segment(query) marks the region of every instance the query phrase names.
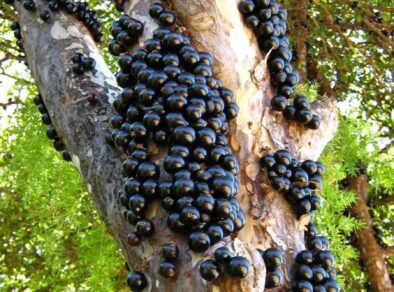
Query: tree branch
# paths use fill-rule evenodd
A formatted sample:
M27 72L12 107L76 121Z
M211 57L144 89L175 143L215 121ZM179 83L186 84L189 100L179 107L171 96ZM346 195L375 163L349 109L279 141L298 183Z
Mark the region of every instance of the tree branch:
M394 194L390 194L392 195L388 195L384 196L384 194L381 199L375 200L374 199L371 203L371 206L375 208L385 205L390 205L394 204Z
M19 100L14 100L16 101L10 100L9 101L4 103L0 103L0 107L2 107L4 109L8 107L8 106L15 105L19 105L23 103Z
M390 280L389 273L381 250L374 236L374 232L371 217L369 213L366 201L368 189L368 178L364 175L360 175L360 176L348 178L349 184L349 189L355 192L357 199L356 203L349 210L351 215L359 219L364 224L363 228L355 232L356 242L356 247L360 250L361 258L368 274L368 278L373 287L374 291L390 291L394 288Z
M383 256L386 258L390 257L394 257L394 246L390 246L392 247L386 247L381 249L382 251Z

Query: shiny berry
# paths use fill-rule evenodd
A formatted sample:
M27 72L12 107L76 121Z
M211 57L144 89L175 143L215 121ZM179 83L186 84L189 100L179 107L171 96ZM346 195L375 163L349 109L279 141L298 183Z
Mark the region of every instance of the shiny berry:
M127 283L129 287L130 287L132 291L140 291L144 290L147 286L147 280L144 274L143 274L139 272L132 272L134 273L130 273L127 278Z
M165 11L164 11L160 13L158 20L160 25L166 27L173 25L175 22L175 15L173 13Z
M151 237L153 234L155 229L153 224L154 223L149 220L145 219L141 220L136 224L136 231L139 236L144 237Z
M224 246L217 248L214 253L215 260L220 264L226 265L231 260L234 255L233 254L227 246Z
M162 262L164 263L160 263L159 267L159 271L162 276L166 278L174 278L176 275L176 267L173 263L169 262Z
M312 118L306 125L307 128L314 130L318 129L320 126L321 121L319 116L315 115L313 115Z
M298 280L308 280L308 281L312 280L313 276L313 272L311 268L307 265L303 265L305 264L301 265L300 265L296 268L295 277Z
M150 162L143 162L138 166L137 171L137 178L142 181L144 181L151 178L155 179L159 177L159 175L160 175L158 166L154 163Z
M313 113L308 109L306 108L302 108L304 109L296 110L295 112L295 116L294 114L296 121L297 121L302 124L307 124L311 121L313 117Z
M286 119L291 120L295 119L295 114L296 110L295 107L291 106L287 106L283 112L284 115Z
M283 253L279 250L276 248L270 248L265 251L263 256L265 264L269 270L272 270L279 267L283 262Z
M309 109L310 108L310 104L308 99L304 96L300 96L302 95L298 96L294 99L293 106L298 110L304 109L305 108Z
M49 11L47 10L45 10L40 13L40 18L44 21L48 21L51 17L51 15Z
M141 244L141 240L142 241L140 236L138 236L136 232L129 232L127 235L127 240L128 244L130 244L132 246L137 246Z
M288 104L287 100L284 96L278 95L273 98L272 98L271 102L271 106L273 110L278 111L284 111L286 108Z
M172 213L168 216L167 220L167 224L170 229L174 232L179 232L184 231L185 227L185 225L181 222L179 213Z
M220 276L221 272L220 266L219 265L215 260L209 259L204 261L203 261L200 266L199 271L202 278L207 281L211 281L218 278Z
M314 292L312 284L308 281L304 280L299 280L301 281L297 281L294 286L293 289L294 292Z
M187 206L183 208L180 213L181 217L180 218L182 222L186 225L191 226L195 225L199 222L200 218L200 213L195 207L191 206Z
M154 3L150 5L149 9L149 13L151 17L156 19L159 18L160 14L165 10L162 4L158 3Z
M136 195L131 196L129 200L129 206L130 208L135 214L140 215L142 214L146 207L146 201L145 197L139 194L134 194Z
M296 262L299 264L304 264L308 265L312 264L313 260L313 255L311 251L308 251L304 250L306 251L301 251L301 252L297 254L296 258Z
M208 234L205 233L200 231L195 232L191 233L188 239L189 246L193 251L198 252L203 252L206 250L207 250L211 243Z
M282 281L282 273L277 267L276 269L269 271L268 270L265 287L268 288L272 288L279 287Z
M172 262L176 260L178 256L179 250L178 252L178 248L175 244L171 243L167 243L169 244L165 244L162 249L163 256L166 261Z
M236 257L231 258L226 267L226 270L231 276L239 278L243 278L247 276L249 274L251 267L249 262L246 258L238 256L234 256Z
M245 0L240 2L238 7L239 7L240 12L244 15L247 15L253 12L255 8L255 4L250 0Z

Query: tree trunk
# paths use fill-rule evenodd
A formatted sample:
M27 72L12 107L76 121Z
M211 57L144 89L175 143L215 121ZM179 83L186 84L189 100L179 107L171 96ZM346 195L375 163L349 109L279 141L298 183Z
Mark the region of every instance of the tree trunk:
M81 174L91 197L111 233L118 242L131 268L145 273L149 280L149 291L263 291L265 283L265 265L255 248L279 247L284 250L286 255L284 283L278 290L285 290L290 284L293 259L296 252L304 248L304 228L310 219L307 215L298 220L290 205L281 194L273 190L259 169L258 160L263 154L284 148L288 149L297 159L317 159L335 132L338 124L337 109L328 99L313 103L313 111L319 114L322 120L320 129L315 131L307 130L294 123L289 123L280 115L270 110L270 100L274 93L266 63L266 58L259 51L255 37L245 26L237 8L238 1L220 0L172 0L167 2L199 50L212 52L215 58L214 67L215 75L222 79L223 84L234 91L240 111L236 120L232 122L229 137L229 143L238 159L241 167L239 176L240 188L238 198L247 217L247 224L237 235L219 242L204 254L195 254L190 251L184 236L172 233L165 224L166 212L157 204L150 207L147 217L153 218L156 228L155 235L136 248L127 245L126 236L131 227L125 222L116 194L122 183L121 166L121 155L106 145L104 137L110 126L109 120L112 114L111 100L120 91L94 42L85 27L74 17L61 12L53 14L49 24L40 22L37 12L33 13L24 10L20 2L16 2L28 62L56 129L71 153L73 162ZM198 274L199 261L212 254L213 250L226 243L240 255L246 256L254 266L251 272L244 280L236 280L226 277L214 283L206 283ZM158 265L161 260L160 247L169 241L175 242L180 250L180 258L177 265L178 277L173 280L166 280L158 275ZM151 32L156 26L146 11L151 1L146 0L134 1L125 2L125 12L145 23L144 38L151 36ZM77 48L97 61L96 71L76 77L71 71L71 56ZM92 104L87 101L92 93L98 97L98 103ZM46 0L35 0L40 7L47 6ZM157 153L159 158L164 153Z
M357 199L356 203L350 208L350 214L360 220L364 225L361 230L356 231L355 236L356 240L355 243L360 252L362 261L367 273L368 277L374 291L393 291L393 286L390 279L389 274L385 260L385 253L381 249L375 238L372 224L372 220L368 210L367 202L368 194L368 178L364 175L360 175L358 176L349 178L349 189L355 192Z

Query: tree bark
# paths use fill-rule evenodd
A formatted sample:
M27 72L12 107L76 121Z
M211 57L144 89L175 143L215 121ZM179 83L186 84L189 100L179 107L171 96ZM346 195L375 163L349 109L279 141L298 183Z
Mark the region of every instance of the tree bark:
M195 254L190 251L184 236L172 233L165 224L166 212L156 203L148 211L148 217L153 219L156 227L155 235L136 248L128 246L126 239L127 232L132 230L122 217L122 210L116 194L122 183L121 166L121 155L106 145L104 140L105 132L109 130L112 111L111 102L119 90L98 49L84 26L72 16L62 13L53 13L51 20L48 24L40 22L37 12L33 14L23 9L21 3L16 2L28 63L56 128L71 154L73 162L81 174L91 197L111 233L118 242L131 268L145 273L149 280L148 291L263 291L265 283L265 266L256 249L275 246L284 250L286 257L283 284L277 291L289 288L294 255L298 251L304 249L304 229L310 218L306 215L298 220L290 205L283 196L272 189L263 173L259 171L258 160L263 154L283 148L287 149L298 159L317 159L330 139L334 136L338 123L338 113L334 104L326 98L313 103L313 111L319 114L322 120L320 129L315 131L307 130L294 123L289 123L280 115L270 110L270 100L275 91L271 85L265 57L260 53L254 36L243 23L237 8L238 1L220 0L172 0L167 2L198 49L212 52L215 58L214 71L224 84L234 91L240 112L236 120L232 122L229 137L229 142L241 166L239 177L240 187L238 198L247 217L247 224L237 235L218 243L203 254ZM223 244L230 246L237 254L245 256L252 262L253 270L244 280L236 280L226 277L216 282L208 283L199 276L198 267L202 259L213 254L214 249ZM178 277L173 280L166 280L158 274L158 264L162 261L160 253L161 246L170 241L175 242L180 250L180 258L177 265ZM156 25L146 12L152 0L137 0L125 2L125 12L145 23L144 38L149 37ZM71 71L71 55L77 49L95 59L97 63L96 70L77 77ZM100 99L96 105L88 103L87 96L94 94ZM37 0L39 7L44 7L47 1Z
M392 291L394 288L390 280L389 274L385 260L385 253L381 249L375 238L372 224L372 220L368 210L367 202L368 194L368 178L364 175L360 175L358 176L349 178L349 189L355 192L357 199L356 203L350 208L350 214L360 220L364 225L361 230L356 231L355 236L356 240L355 243L360 252L362 261L367 272L368 278L374 291Z

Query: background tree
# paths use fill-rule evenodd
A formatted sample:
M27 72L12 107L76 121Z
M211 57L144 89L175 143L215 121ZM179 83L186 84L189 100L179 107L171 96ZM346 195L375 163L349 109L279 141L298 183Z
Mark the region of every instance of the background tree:
M384 245L391 246L393 239L388 225L392 227L392 200L387 199L392 192L392 160L391 105L388 93L392 93L392 83L390 79L390 53L392 37L392 16L390 3L347 4L340 1L316 3L290 3L285 4L291 7L290 16L300 16L297 10L307 11L305 19L293 19L291 34L295 36L299 65L308 64L305 75L318 80L319 84L307 83L299 87L299 92L304 92L311 96L320 94L338 98L346 105L359 105L343 112L347 117L343 118L338 136L329 146L324 158L328 166L326 188L322 195L328 202L317 217L320 228L329 235L337 261L337 266L343 274L344 288L349 290L360 289L363 282L373 281L360 270L355 251L346 235L360 225L358 221L341 215L346 207L356 199L353 195L339 190L338 185L343 178L358 175L361 160L371 181L370 202L376 228ZM14 77L16 81L4 103L7 114L11 113L10 107L17 108L15 114L9 118L10 128L2 131L2 172L1 186L4 214L21 216L3 216L1 234L5 243L1 258L1 272L5 287L26 287L68 289L108 289L119 286L119 269L125 272L122 268L121 257L109 237L102 237L103 230L92 208L87 206L87 194L70 166L61 164L45 139L35 109L25 98L35 90L25 88L32 82L22 66L14 63L26 60L18 54L8 26L9 20L16 19L15 13L2 3L1 31L8 32L1 41L5 45L1 53L3 73ZM195 38L199 45L214 50L218 65L222 61L225 68L219 73L232 72L234 64L228 61L226 54L231 46L212 48L217 43L209 36L210 27L193 20L207 17L199 10L183 15L187 10L178 1L173 1L181 22ZM77 116L73 110L83 114L94 109L84 103L81 109L73 107L72 111L58 118L59 128L71 138L73 129L66 128L66 118ZM365 13L370 14L372 4L380 14L381 20L372 20L375 28L384 29L389 33L384 39L364 23ZM253 47L249 50L230 53L251 65L252 56L261 60ZM108 24L116 13L108 3L95 6ZM253 38L240 21L238 13L235 8L232 13L245 35L240 38L248 43L253 43ZM266 195L265 204L272 202L274 206L286 206L287 202ZM53 210L50 223L36 224L43 215L48 215L48 209ZM82 151L80 142L69 141L72 151ZM233 78L240 78L233 73L222 79L230 86ZM239 107L247 112L249 105L239 98ZM33 60L31 66L41 73L44 69ZM277 124L268 118L264 126L269 128ZM36 47L29 37L27 42L33 52ZM375 80L378 75L382 81L381 86L376 86ZM388 258L389 270L393 272L392 259ZM143 17L144 11L137 7L138 17ZM312 158L319 153L306 153L300 153ZM296 144L291 144L294 154L298 153ZM113 222L109 222L109 230L114 234ZM107 192L115 192L115 186L109 186ZM43 197L51 207L42 206ZM46 157L37 165L37 156ZM71 19L69 24L80 26L75 20ZM243 119L242 114L236 124L242 125ZM117 154L113 154L112 161L119 161ZM368 122L354 119L355 114ZM78 85L83 89L90 86L83 83ZM70 95L82 95L73 89ZM216 25L220 26L222 18L218 17ZM346 28L348 23L354 25L353 29ZM108 110L101 114L109 118ZM378 128L381 135L372 134ZM81 28L85 34L81 43L85 43L86 32ZM103 254L97 262L99 250ZM54 109L58 106L54 100L52 105ZM267 81L262 86L269 89ZM256 85L252 90L260 92ZM76 196L83 201L75 202ZM193 11L191 3L187 9ZM107 265L115 260L117 264ZM111 57L106 57L110 65ZM102 159L98 159L97 163L103 163ZM274 230L278 234L284 231Z

